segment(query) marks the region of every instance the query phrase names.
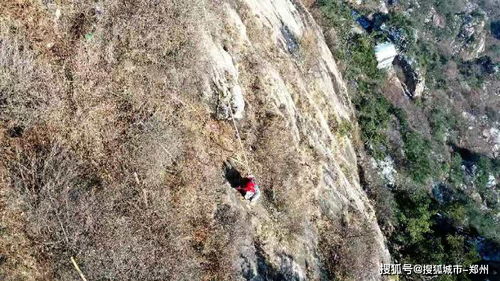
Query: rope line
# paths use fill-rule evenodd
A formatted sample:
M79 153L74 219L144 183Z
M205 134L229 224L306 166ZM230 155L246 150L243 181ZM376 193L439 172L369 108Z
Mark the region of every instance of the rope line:
M245 163L247 175L251 173L246 155L244 148L239 131L236 125L236 122L234 118L232 107L229 104L230 117L231 115L232 122L235 129L240 146L241 150L242 150L243 156Z

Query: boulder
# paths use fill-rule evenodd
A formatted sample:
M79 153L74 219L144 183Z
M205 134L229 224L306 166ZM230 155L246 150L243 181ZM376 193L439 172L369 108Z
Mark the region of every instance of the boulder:
M423 74L418 68L413 65L412 61L405 56L401 55L398 55L395 60L395 65L401 69L404 76L402 80L402 85L404 89L405 94L412 99L417 98L421 96L425 88L425 78Z
M378 66L376 66L380 69L386 69L392 66L393 61L394 59L397 55L397 51L396 50L395 45L389 42L384 42L386 43L382 43L375 46L375 54L378 62Z
M462 24L458 35L453 45L454 53L460 56L464 61L472 60L478 58L485 49L486 35L485 27L486 21L486 17L483 13L479 12L473 12L463 17Z

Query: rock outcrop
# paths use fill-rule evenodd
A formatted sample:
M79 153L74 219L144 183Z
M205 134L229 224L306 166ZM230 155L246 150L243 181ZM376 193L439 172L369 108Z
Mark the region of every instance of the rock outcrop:
M484 12L480 11L476 11L472 13L465 15L463 18L459 33L453 46L455 53L459 54L464 61L472 60L477 58L483 53L485 49L486 35L485 25L487 20Z
M396 56L397 56L397 52L395 47L394 44L390 43L379 43L375 48L375 55L377 59L378 63L377 68L382 69L386 69L393 66L392 65L393 61Z
M403 88L406 95L411 98L417 98L421 96L425 88L425 79L424 75L420 72L410 60L410 59L403 55L397 55L394 64L402 70L402 77L400 78L401 84Z

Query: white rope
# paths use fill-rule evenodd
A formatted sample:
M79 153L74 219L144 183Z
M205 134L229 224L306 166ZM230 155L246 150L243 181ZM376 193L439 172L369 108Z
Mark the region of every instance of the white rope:
M243 156L245 163L247 175L251 174L251 173L246 155L244 148L239 131L236 125L236 121L235 121L232 109L230 105L229 104L230 117L231 115L232 122L235 129L240 146L241 150L242 150Z

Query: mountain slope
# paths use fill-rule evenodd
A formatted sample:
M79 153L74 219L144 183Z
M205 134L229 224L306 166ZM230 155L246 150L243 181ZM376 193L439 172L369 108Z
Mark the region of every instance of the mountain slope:
M354 145L356 134L353 111L345 85L319 28L300 2L287 0L205 1L105 1L83 4L79 1L62 1L58 4L26 1L4 1L0 6L0 71L1 191L2 230L0 248L2 252L1 274L5 280L78 280L79 276L69 259L74 256L88 280L328 280L334 278L364 280L378 280L378 264L390 259L373 210L359 183ZM253 172L262 187L263 195L257 204L249 206L225 179L224 165L228 160L242 173ZM229 108L233 111L244 145L240 148ZM245 155L251 171L246 171Z

